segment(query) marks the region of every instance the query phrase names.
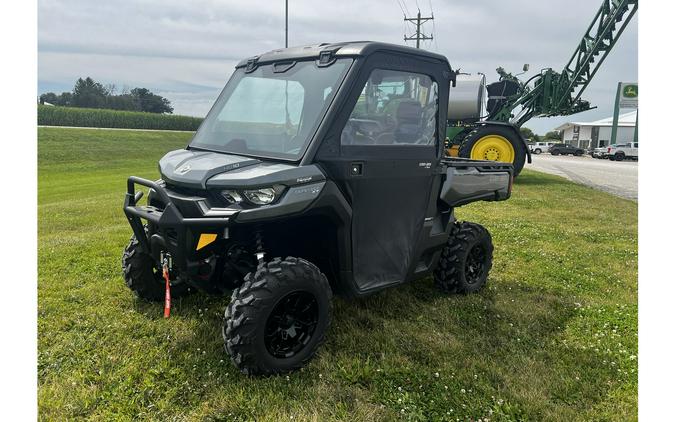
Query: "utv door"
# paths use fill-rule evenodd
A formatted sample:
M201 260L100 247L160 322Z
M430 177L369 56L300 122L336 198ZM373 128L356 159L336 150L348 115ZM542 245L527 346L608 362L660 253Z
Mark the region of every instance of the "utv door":
M371 66L363 69L356 90L360 95L348 104L349 117L343 125L340 135L340 157L330 165L336 170L335 177L352 207L352 224L351 231L353 280L358 290L363 293L405 281L413 266L426 213L432 201L435 209L435 198L431 198L432 185L440 151L438 138L439 128L438 92L439 85L432 76L409 69L400 66Z

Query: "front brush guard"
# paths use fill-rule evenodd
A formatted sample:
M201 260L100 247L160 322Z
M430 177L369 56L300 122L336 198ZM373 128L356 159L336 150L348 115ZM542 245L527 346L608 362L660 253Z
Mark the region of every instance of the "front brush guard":
M187 250L191 244L192 234L199 232L203 229L210 229L227 227L230 223L229 217L221 217L185 218L173 202L165 188L156 182L134 176L130 176L127 181L127 192L125 196L123 210L139 243L142 250L158 260L158 250L164 250L170 253L174 263L179 270L188 270L188 258L191 252ZM150 188L158 195L158 199L165 205L163 210L151 205L137 205L143 195L143 191L135 192L135 184ZM143 225L143 219L151 223L158 231L148 238Z

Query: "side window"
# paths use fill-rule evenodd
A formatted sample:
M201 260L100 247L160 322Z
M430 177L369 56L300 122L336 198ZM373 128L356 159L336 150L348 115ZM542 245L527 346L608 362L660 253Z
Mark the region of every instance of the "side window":
M416 73L376 69L371 74L342 132L341 139L342 145L435 145L438 109L438 86L429 76Z

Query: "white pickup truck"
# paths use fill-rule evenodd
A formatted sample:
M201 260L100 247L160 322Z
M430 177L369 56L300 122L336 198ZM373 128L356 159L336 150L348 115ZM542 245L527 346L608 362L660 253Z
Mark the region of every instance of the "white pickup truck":
M621 144L613 146L608 147L607 152L607 156L610 160L615 161L621 161L627 158L638 160L638 142L631 142L631 143Z
M544 153L549 151L549 147L555 143L556 142L536 142L529 145L529 148L532 153L537 154Z

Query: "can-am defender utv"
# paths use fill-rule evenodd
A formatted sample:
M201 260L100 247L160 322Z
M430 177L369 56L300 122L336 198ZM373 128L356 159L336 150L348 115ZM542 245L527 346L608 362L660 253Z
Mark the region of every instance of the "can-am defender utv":
M309 361L323 341L330 321L332 291L358 297L433 274L435 284L444 292L475 292L485 284L492 260L493 247L489 232L479 224L455 221L453 208L475 201L506 200L510 195L513 170L511 164L443 157L444 138L449 90L455 75L445 57L419 49L373 42L350 42L276 50L241 62L187 148L166 154L159 162L161 181L129 177L124 210L134 234L123 256L124 277L128 287L145 300L161 301L168 289L175 298L194 288L216 294L234 289L225 316L223 332L225 347L235 365L246 374L269 374L295 370ZM138 205L143 192L134 190L136 185L148 187L147 205Z

